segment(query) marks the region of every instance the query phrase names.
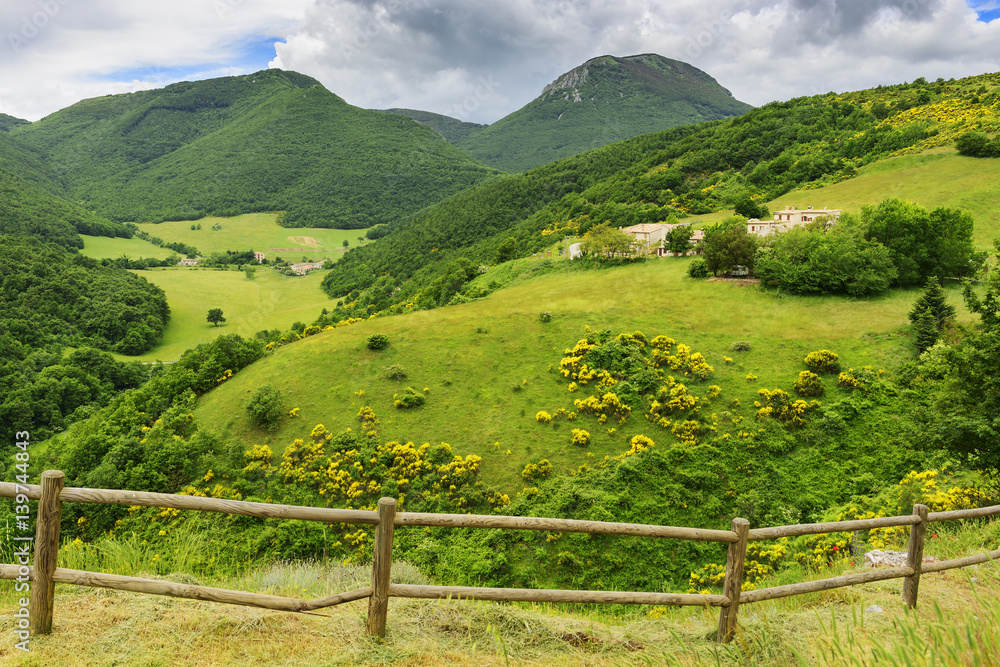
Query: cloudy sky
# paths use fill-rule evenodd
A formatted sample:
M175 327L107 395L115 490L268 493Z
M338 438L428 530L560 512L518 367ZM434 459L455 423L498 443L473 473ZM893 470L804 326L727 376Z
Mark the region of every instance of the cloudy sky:
M247 73L274 66L311 75L353 105L371 108L405 107L432 111L489 124L526 104L560 74L595 56L655 53L690 63L708 72L739 99L755 105L819 92L853 90L925 77L930 80L1000 71L1000 0L502 0L170 0L3 0L0 6L0 112L34 121L83 98L158 87L177 81Z

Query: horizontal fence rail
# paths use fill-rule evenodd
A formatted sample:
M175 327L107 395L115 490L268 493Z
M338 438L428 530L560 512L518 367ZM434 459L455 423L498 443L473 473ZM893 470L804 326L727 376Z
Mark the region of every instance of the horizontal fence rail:
M63 487L63 472L45 471L40 486L0 482L0 496L39 501L34 566L0 565L0 579L30 578L33 582L29 624L34 634L50 633L55 583L104 588L299 613L306 613L362 599L369 599L367 632L384 637L388 599L395 598L618 604L720 607L718 641L729 641L734 636L739 605L902 577L904 603L915 608L921 573L941 572L1000 559L1000 550L949 560L924 564L922 556L926 523L991 517L1000 514L1000 506L932 513L924 505L915 505L913 515L811 524L801 524L751 529L746 519L734 519L730 530L721 530L535 517L397 512L394 498L381 498L377 511L307 507L148 492ZM371 586L312 600L238 591L145 578L82 571L56 567L61 509L63 502L90 503L165 508L273 518L376 526ZM392 544L396 527L429 527L549 531L706 541L729 544L722 595L616 591L552 590L391 584ZM910 539L906 566L741 592L747 542L805 535L855 531L910 525Z

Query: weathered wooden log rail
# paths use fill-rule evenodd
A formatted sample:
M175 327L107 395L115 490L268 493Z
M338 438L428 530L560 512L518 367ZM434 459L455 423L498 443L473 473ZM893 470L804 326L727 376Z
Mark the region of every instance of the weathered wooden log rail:
M733 519L730 531L551 518L397 512L395 498L381 498L376 511L317 508L121 490L65 488L62 471L44 471L40 485L0 483L0 497L17 498L19 505L29 500L39 501L34 544L34 565L0 565L0 579L29 578L32 582L29 627L31 634L51 633L55 583L104 588L302 613L368 598L369 604L366 631L381 638L385 633L389 598L455 599L568 603L633 604L720 607L718 641L729 642L735 635L739 605L895 578L904 578L902 596L908 607L916 607L920 574L970 566L1000 558L1000 550L924 565L922 559L926 525L931 522L982 518L1000 514L1000 505L968 510L930 513L925 505L915 505L912 515L872 519L751 529L744 518ZM127 505L213 512L261 517L376 526L371 586L315 600L307 600L56 567L62 504L68 502ZM392 584L391 577L393 535L396 528L411 526L571 532L718 542L729 544L722 595L602 591L516 589ZM747 543L753 541L804 535L854 531L909 525L910 537L906 566L846 575L821 580L741 592Z

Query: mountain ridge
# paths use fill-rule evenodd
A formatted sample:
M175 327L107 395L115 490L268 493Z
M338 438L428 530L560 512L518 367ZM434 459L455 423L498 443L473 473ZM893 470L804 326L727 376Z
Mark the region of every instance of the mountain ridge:
M493 175L495 171L475 161L426 127L411 120L354 107L307 75L273 69L246 75L172 84L161 89L86 99L31 124L14 126L9 135L47 156L73 199L115 221L130 222L195 219L211 215L227 216L251 212L285 211L285 226L360 228L393 221Z
M523 171L588 150L636 136L683 125L738 116L754 108L737 100L710 75L686 63L649 53L623 57L604 55L593 58L561 75L544 87L540 95L520 109L456 144L484 163L511 172Z

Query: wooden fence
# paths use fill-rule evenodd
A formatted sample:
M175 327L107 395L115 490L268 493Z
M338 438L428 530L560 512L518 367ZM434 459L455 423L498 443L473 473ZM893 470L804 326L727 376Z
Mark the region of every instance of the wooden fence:
M377 511L316 508L120 490L65 488L62 471L44 471L40 485L0 483L0 497L39 501L34 547L34 565L0 565L0 579L31 578L29 631L33 634L51 633L55 583L72 584L304 613L368 597L367 633L384 637L389 597L507 601L708 606L720 608L717 640L728 643L735 634L739 605L875 581L903 578L903 599L910 608L916 606L921 574L968 566L1000 558L1000 550L959 559L922 564L925 529L929 522L986 517L1000 513L1000 506L958 511L929 513L925 505L915 505L912 515L860 520L751 529L746 519L734 518L730 531L550 518L397 512L394 498L381 498ZM110 504L205 511L261 517L376 526L371 586L320 599L306 600L56 567L62 502ZM634 592L516 589L392 584L390 580L394 529L409 526L551 531L665 538L729 543L722 595ZM746 547L749 541L909 525L911 530L906 566L846 575L815 581L741 592Z

